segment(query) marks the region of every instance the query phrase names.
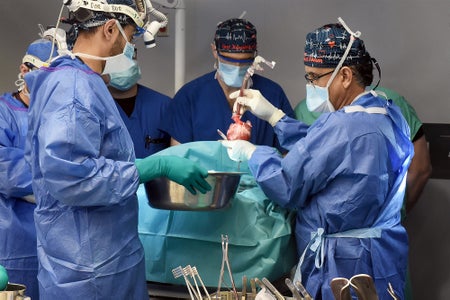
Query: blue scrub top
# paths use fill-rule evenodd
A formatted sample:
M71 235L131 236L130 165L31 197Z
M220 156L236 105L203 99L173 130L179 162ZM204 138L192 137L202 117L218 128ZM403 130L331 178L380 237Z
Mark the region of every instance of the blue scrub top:
M204 75L184 85L175 95L169 106L168 115L171 117L163 121L163 128L176 140L181 143L197 141L212 141L221 139L217 132L217 128L226 134L229 127L233 122L231 118L232 111L221 87L217 79L214 79L215 71ZM294 112L281 86L271 80L256 74L252 76L253 86L250 88L259 90L274 106L279 108L291 117L295 116ZM251 142L257 145L264 145L276 147L281 150L279 143L272 127L268 122L259 119L249 112L245 112L241 119L242 121L250 120L252 127Z
M31 170L24 158L24 153L28 123L28 108L20 101L13 97L12 93L5 93L0 98L0 226L1 245L0 250L0 264L6 268L9 276L9 282L26 285L26 295L38 300L38 289L37 274L38 266L36 244L36 234L33 216L33 212L36 205L25 201L22 197L33 193L31 185Z
M160 125L164 117L168 116L166 112L170 102L170 97L142 85L138 85L138 87L134 109L131 115L128 117L121 107L116 103L119 113L127 128L133 141L134 145L135 154L137 158L144 158L166 148L170 145L170 136L165 132L160 129Z
M388 114L357 112L346 113L343 109L336 112L323 114L310 126L287 117L283 118L274 126L281 143L290 152L283 158L271 148L262 146L257 148L249 161L249 168L268 198L285 207L297 209L296 236L299 257L305 255L301 268L302 282L314 298L333 299L329 283L335 277L351 277L362 272L373 277L378 288L380 299L389 299L386 289L389 281L403 299L403 294L408 253L407 233L400 223L400 209L402 205L407 171L414 148L409 139L409 128L398 107L383 99L367 92L351 104L365 107L385 107ZM372 234L374 229L380 229L381 236L376 238L364 238L352 231L356 229ZM313 241L322 242L323 249L311 247ZM344 237L328 236L344 233L351 236ZM318 239L311 239L314 234Z
M31 147L25 152L32 169L33 183L37 204L35 215L38 248L40 296L44 299L148 299L145 277L144 252L137 233L138 215L138 203L136 194L139 184L139 176L134 163L135 157L133 142L112 98L100 75L93 71L79 59L63 56L53 62L49 68L42 68L25 76L31 97L29 113L29 130L27 140Z

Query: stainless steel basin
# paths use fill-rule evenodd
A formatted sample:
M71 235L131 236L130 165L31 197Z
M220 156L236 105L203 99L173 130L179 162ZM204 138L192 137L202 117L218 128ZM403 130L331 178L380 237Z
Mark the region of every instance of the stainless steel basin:
M145 183L145 189L148 200L150 206L154 208L170 210L201 211L205 211L218 209L226 207L230 202L237 190L242 172L228 172L208 171L209 175L206 179L213 189L205 194L198 193L195 195L191 194L185 187L174 182L166 178L158 178Z

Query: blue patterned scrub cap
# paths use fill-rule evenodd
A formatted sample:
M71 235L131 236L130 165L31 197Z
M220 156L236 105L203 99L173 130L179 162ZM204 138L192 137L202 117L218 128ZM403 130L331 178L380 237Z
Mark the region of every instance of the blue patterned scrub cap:
M257 48L257 33L256 29L253 24L245 19L233 18L234 19L229 19L218 24L215 35L214 39L217 51L223 52L234 53L251 53L256 52Z
M333 68L337 67L349 44L351 35L344 26L338 23L325 25L307 34L306 37L304 53L304 64L307 66L321 68ZM371 58L365 47L364 42L359 37L355 37L348 55L342 65L347 66L369 63Z

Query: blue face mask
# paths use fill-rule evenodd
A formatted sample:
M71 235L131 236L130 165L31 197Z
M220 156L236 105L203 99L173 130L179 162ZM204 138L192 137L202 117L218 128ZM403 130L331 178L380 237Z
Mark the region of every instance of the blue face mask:
M242 84L246 73L248 68L248 66L237 66L219 62L219 67L218 69L220 73L220 75L222 79L227 86L234 87L241 87Z
M133 58L135 53L135 46L129 42L127 37L120 23L116 20L117 25L122 37L125 39L126 43L123 50L120 54L106 58L105 66L102 74L110 74L116 72L121 72L126 70L131 67L134 62Z
M312 84L306 84L306 103L309 111L314 112L322 113L336 111L329 100L328 85L325 87L316 86Z
M138 82L141 77L141 71L138 65L135 61L133 61L133 65L126 70L121 72L117 72L111 73L109 74L110 78L110 80L108 84L109 85L121 91L125 91L130 89L132 87Z

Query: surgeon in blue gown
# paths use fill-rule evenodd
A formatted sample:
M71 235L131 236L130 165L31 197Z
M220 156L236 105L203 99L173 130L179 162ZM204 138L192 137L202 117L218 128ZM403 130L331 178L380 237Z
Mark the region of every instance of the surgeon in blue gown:
M38 276L41 299L149 299L145 278L144 252L138 236L138 203L136 194L139 184L157 177L166 177L183 185L193 193L209 191L211 186L206 182L207 170L189 160L177 157L165 158L150 156L136 161L132 140L102 77L102 73L121 72L133 64L134 47L130 42L135 34L138 26L144 26L148 15L138 13L146 4L128 0L108 0L108 4L99 7L105 10L90 10L73 6L68 7L71 12L69 21L77 26L78 34L73 49L52 62L50 66L31 73L25 79L30 91L31 99L27 140L26 157L31 166L34 192L37 206L35 212L39 268ZM127 5L126 9L111 4ZM109 13L120 9L121 13ZM80 8L83 13L76 13Z
M47 39L38 39L29 45L24 57L20 66L19 80L15 81L19 91L12 93L5 93L0 96L0 218L0 234L1 238L0 257L0 264L6 268L11 283L22 284L26 285L26 295L34 299L39 299L37 275L38 267L36 248L36 234L33 213L36 206L31 184L31 171L29 165L25 162L24 154L28 124L28 108L30 100L23 77L26 73L37 69L47 64L52 54L52 42ZM53 56L57 55L56 49L54 49Z
M256 90L246 90L243 97L233 93L242 110L247 110L272 124L281 143L289 152L284 158L273 148L265 146L256 146L246 141L223 141L231 158L235 160L248 160L249 168L268 198L285 207L297 210L296 232L299 260L294 280L300 280L315 299L333 299L330 283L334 277L350 278L357 274L364 273L373 277L380 299L392 299L386 290L390 282L399 298L403 298L408 252L407 232L400 222L400 210L403 201L407 171L413 152L413 146L409 139L409 128L398 107L371 91L365 91L365 87L370 85L373 79L371 58L357 32L353 32L346 26L337 23L323 26L308 34L306 38L304 60L307 82L307 100L314 109L323 113L310 127L285 115L282 111L274 107Z

